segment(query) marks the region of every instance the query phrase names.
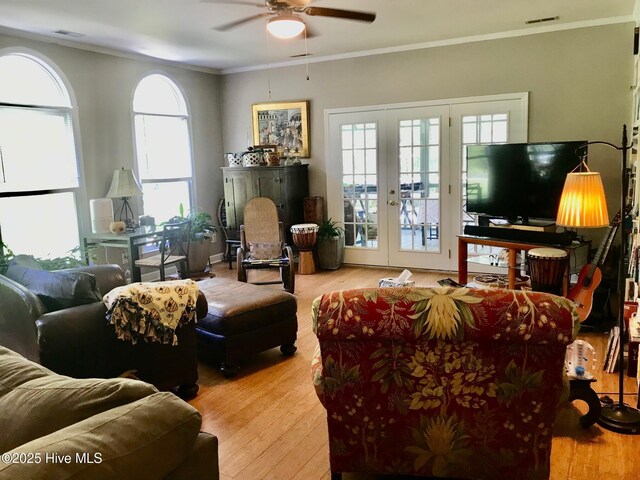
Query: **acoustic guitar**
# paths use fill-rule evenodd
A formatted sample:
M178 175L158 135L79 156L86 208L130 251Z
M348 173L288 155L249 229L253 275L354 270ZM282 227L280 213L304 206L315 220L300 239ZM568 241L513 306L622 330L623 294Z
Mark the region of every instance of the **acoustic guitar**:
M577 282L568 292L567 298L573 301L578 311L580 322L584 322L589 315L592 309L594 292L602 280L602 273L598 265L605 259L621 222L621 212L619 211L610 224L608 233L603 239L592 261L581 269Z

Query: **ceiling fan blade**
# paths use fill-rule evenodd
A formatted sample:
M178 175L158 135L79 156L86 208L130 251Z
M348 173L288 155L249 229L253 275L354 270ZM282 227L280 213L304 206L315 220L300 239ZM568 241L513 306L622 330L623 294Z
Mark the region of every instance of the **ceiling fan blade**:
M376 17L376 13L346 10L322 7L315 7L311 6L304 9L304 13L313 16L321 16L338 18L361 21L370 23L374 21Z
M250 1L238 0L200 0L201 3L214 3L223 4L242 5L246 5L259 7L261 8L265 6L265 4L263 3L259 3Z
M270 13L262 13L255 15L231 22L217 27L213 27L214 30L224 32L249 22L271 15Z

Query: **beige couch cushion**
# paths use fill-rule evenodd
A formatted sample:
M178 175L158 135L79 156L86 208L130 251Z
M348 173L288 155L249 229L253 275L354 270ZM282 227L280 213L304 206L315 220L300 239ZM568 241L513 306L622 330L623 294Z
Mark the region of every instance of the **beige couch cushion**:
M43 436L97 414L121 405L127 404L157 392L154 386L140 381L127 379L76 379L56 374L45 368L24 358L8 349L0 347L0 433L0 452L5 452L36 438Z
M16 455L22 452L42 457L39 464L0 464L0 478L19 480L42 478L53 480L70 479L78 480L119 479L128 480L159 479L164 477L181 463L193 447L201 424L201 418L199 412L171 393L161 392L141 399L135 402L109 410L41 438L36 439L9 452ZM56 454L58 459L70 455L68 464L45 462L46 454ZM95 463L88 463L85 459L91 459Z

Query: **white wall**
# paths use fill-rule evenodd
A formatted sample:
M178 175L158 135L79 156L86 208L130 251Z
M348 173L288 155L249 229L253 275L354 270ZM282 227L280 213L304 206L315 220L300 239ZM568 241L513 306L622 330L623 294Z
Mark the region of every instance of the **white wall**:
M223 164L220 85L219 76L180 68L170 67L154 63L86 51L38 41L0 35L0 49L20 47L30 49L43 55L53 61L69 82L77 102L81 148L82 167L84 175L84 190L79 202L82 220L81 231L90 231L88 198L104 197L108 189L114 169L121 167L133 168L135 164L131 104L133 92L140 79L151 71L166 73L182 87L190 109L195 170L196 207L210 213L215 219L218 202L223 193L220 168ZM142 212L137 202L134 206L136 215ZM220 239L212 251L221 251Z
M562 31L558 32L319 63L310 64L310 80L306 82L304 65L270 70L272 99L267 98L267 71L228 74L222 78L224 141L224 151L239 151L246 147L246 134L251 131L251 104L266 101L310 100L310 141L312 156L310 160L310 194L326 196L324 132L324 109L463 97L526 91L530 92L529 115L529 141L602 140L620 144L623 123L630 124L633 62L633 23ZM605 147L591 147L590 152L590 167L602 173L612 217L617 210L620 165L619 154Z

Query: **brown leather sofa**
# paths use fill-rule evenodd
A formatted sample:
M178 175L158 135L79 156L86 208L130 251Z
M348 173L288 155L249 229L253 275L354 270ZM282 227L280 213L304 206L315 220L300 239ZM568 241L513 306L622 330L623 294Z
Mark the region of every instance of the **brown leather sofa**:
M135 376L154 385L161 390L174 390L184 398L197 394L197 342L194 322L187 324L177 329L178 345L172 346L153 343L139 342L135 345L117 339L113 327L105 319L106 307L101 301L72 306L49 312L40 298L25 286L0 274L0 344L17 352L29 359L37 362L59 374L79 378L99 377L104 378L116 377L128 371L135 370ZM97 265L61 271L66 273L83 272L94 276L96 289L103 294L118 286L125 285L124 273L118 265ZM202 319L207 313L207 300L201 293L197 303L197 316Z

